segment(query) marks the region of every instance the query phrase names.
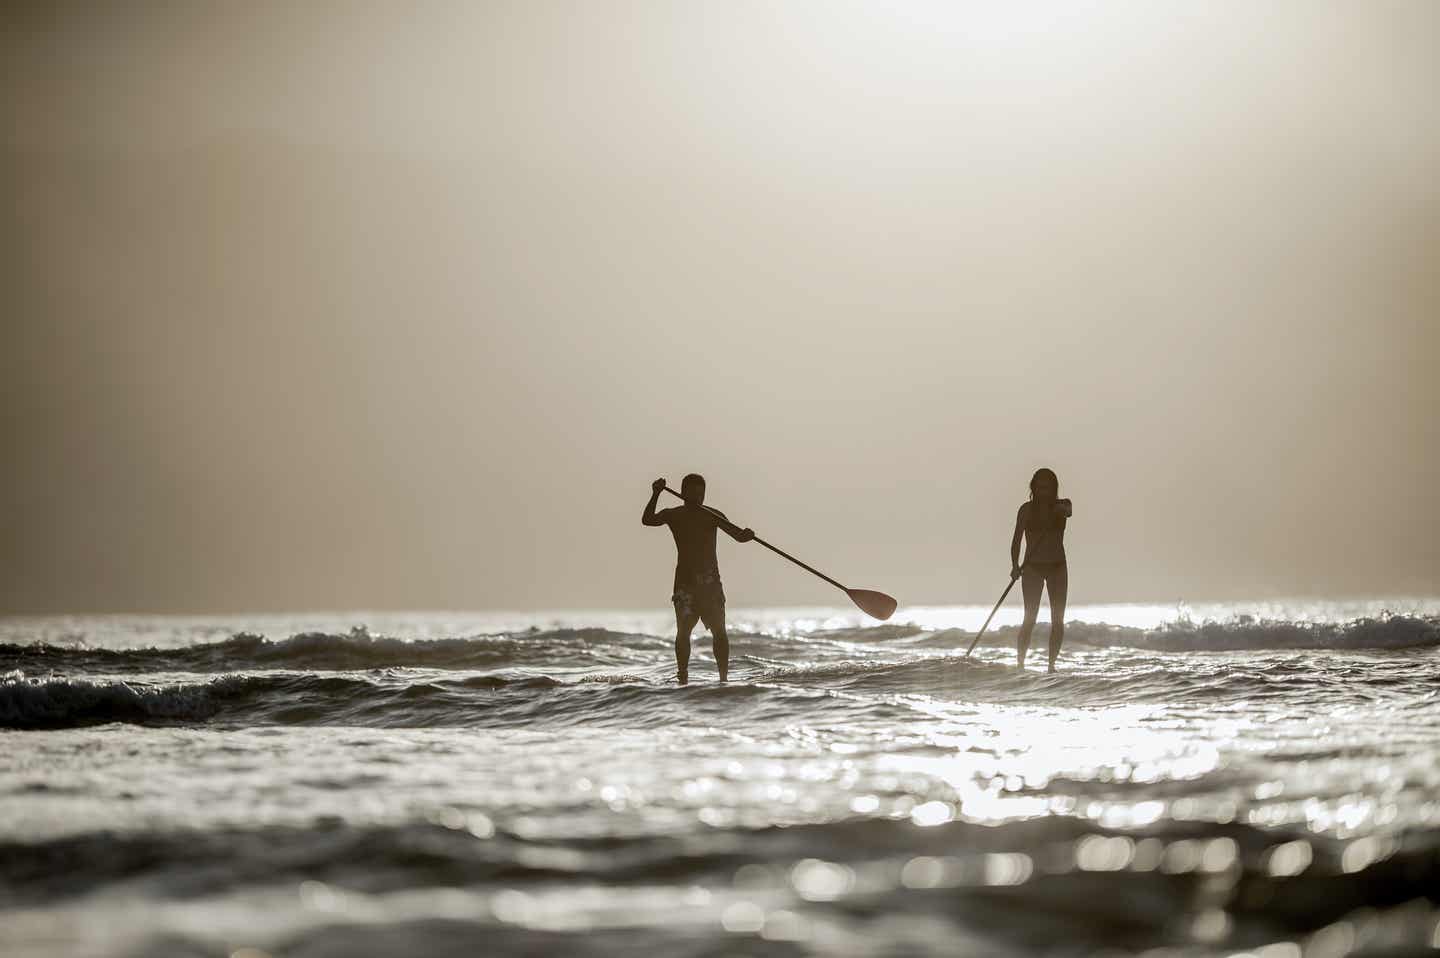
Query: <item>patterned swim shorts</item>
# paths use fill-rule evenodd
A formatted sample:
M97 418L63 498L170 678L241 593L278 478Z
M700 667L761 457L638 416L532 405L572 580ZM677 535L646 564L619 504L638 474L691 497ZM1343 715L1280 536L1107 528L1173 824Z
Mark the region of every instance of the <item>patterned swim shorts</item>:
M725 598L720 578L718 573L703 573L686 585L677 583L672 598L677 617L684 619L697 617L708 622L717 617L723 621L725 609Z

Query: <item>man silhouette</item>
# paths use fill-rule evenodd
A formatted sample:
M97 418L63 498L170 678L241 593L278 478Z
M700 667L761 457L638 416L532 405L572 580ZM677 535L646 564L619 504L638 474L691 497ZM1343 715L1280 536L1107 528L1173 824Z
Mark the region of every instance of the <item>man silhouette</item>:
M683 505L656 512L657 500L667 484L663 477L652 482L652 493L641 518L645 526L668 526L675 541L677 558L672 597L676 618L676 644L677 682L687 684L691 633L698 620L710 631L721 683L726 682L728 673L728 638L725 626L725 600L716 558L716 529L721 528L737 542L749 542L756 536L752 530L738 528L720 512L703 506L706 486L704 477L693 473L684 477L681 487Z

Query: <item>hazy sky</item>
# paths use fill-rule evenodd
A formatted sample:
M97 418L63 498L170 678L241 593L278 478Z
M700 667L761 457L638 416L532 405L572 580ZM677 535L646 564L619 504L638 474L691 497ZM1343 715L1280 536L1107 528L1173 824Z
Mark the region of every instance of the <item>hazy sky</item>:
M638 523L652 478L704 471L713 505L839 578L917 603L990 601L1006 581L1010 527L1033 468L1053 466L1076 507L1068 535L1072 601L1436 593L1440 558L1440 2L964 2L238 3L6 4L0 53L5 273L0 282L0 611L229 611L415 608L651 607L667 604L674 553L667 534ZM838 594L755 546L721 543L731 605L843 602Z

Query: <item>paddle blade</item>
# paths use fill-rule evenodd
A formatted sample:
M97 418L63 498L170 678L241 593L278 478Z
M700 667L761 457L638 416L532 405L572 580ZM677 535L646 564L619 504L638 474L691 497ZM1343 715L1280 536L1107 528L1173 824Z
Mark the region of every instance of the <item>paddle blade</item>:
M853 602L866 614L878 620L888 620L895 611L898 604L894 598L886 594L870 590L856 589L847 589L846 592Z

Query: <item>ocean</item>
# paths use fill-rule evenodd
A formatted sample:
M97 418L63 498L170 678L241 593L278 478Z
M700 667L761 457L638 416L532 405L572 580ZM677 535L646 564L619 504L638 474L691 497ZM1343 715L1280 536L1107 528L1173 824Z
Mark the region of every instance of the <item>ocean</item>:
M707 636L698 630L688 687L675 685L669 611L196 617L15 617L0 619L0 956L149 956L586 955L1215 955L1290 958L1435 954L1440 938L1440 598L1072 607L1058 675L1043 673L1046 626L1039 627L1027 671L1014 669L1016 606L1007 608L969 661L962 656L987 608L904 608L884 626L842 609L731 610L731 683L718 684Z

